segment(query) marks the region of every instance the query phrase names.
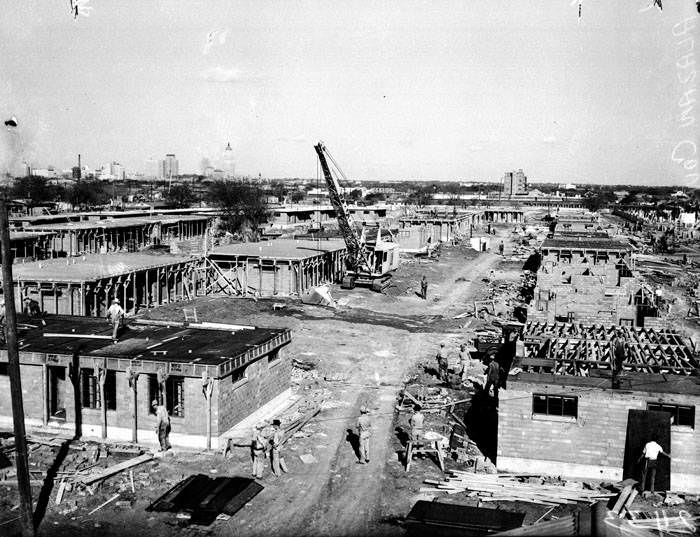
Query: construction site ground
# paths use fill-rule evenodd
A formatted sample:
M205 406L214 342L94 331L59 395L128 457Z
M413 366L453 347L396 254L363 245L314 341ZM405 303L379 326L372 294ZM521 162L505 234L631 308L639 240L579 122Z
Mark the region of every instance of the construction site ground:
M300 396L325 403L321 412L284 446L283 455L290 472L276 478L268 468L261 482L265 489L229 520L217 520L209 526L190 525L172 513L146 512L147 506L188 475L200 473L212 476L251 476L250 449L238 446L227 459L218 452L206 452L174 448L166 456L134 468L134 493L125 472L109 479L93 494L76 491L68 492L59 506L55 501L57 485L44 494L45 512L39 534L55 536L92 535L116 536L146 534L153 537L175 534L276 536L301 535L404 535L402 521L416 500L433 498L419 491L426 479L440 479L444 476L433 459L415 459L409 473L405 473L397 427L406 426L407 415L395 412L397 397L409 377L430 386L440 383L421 366L432 364L440 342L445 342L449 352L456 353L459 343L465 340L464 326L474 317L453 318L469 310L474 301L492 297L495 287L517 287L521 279L522 259L510 259L513 248L512 226L498 226L496 240L505 239L506 259L493 253L477 253L465 244L442 247L438 258L406 260L394 276L395 290L388 296L365 289L343 290L333 285L332 292L338 308L305 305L293 299L258 300L217 297L200 298L185 307L196 307L199 320L293 329L293 341L285 351L288 357L316 364L315 375L295 375L294 389ZM354 428L362 405L369 406L373 427L369 464L359 465L347 433ZM0 483L0 523L17 516L17 487ZM486 507L515 509L526 512L525 524L532 523L549 509L543 505L492 503ZM181 302L147 312L147 318L184 320ZM35 465L52 465L56 450L43 448L34 455L46 458ZM417 294L423 274L428 278L428 300L422 300ZM463 494L439 495L440 500L465 503L471 501ZM88 513L118 493L121 505L116 500L92 514ZM466 392L450 392L454 400L470 394ZM467 469L448 459L448 468ZM496 269L496 281L489 283L490 269ZM272 304L285 302L285 308L275 309ZM36 502L40 485L33 487Z

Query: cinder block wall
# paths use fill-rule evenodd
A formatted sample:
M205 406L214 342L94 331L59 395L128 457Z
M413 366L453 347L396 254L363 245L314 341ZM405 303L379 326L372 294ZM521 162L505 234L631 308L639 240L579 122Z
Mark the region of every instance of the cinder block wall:
M43 416L42 377L42 366L20 365L20 370L25 417L29 419L36 419L41 420ZM4 374L0 374L0 415L12 416L12 404L11 400L9 376Z
M695 481L700 480L700 442L698 409L700 397L681 394L658 394L614 391L610 389L585 389L543 384L531 384L510 381L508 389L501 392L499 406L497 465L501 458L546 463L545 467L555 475L575 471L574 465L587 465L594 468L609 469L622 471L629 409L646 410L649 402L696 406L695 428L671 426L672 489L685 481L684 476L695 476ZM533 393L556 394L578 396L578 419L571 420L549 416L532 416L532 397ZM518 471L528 472L527 467L520 467ZM583 475L582 477L601 477L596 475Z
M285 354L285 349L279 349L279 359L269 365L267 355L248 365L246 369L247 378L236 383L232 383L232 376L228 376L218 380L218 417L217 428L218 434L222 434L263 405L284 391L289 387L291 368L291 361Z

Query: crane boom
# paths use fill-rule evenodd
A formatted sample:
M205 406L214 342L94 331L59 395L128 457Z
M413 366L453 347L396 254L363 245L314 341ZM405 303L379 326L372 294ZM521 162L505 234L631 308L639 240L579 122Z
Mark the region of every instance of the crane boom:
M348 251L348 264L350 269L356 271L364 270L371 273L371 268L365 247L361 243L352 227L352 220L344 199L340 193L340 186L337 180L332 174L326 158L327 152L329 158L334 161L321 141L314 147L317 153L324 176L329 192L330 201L336 212L339 228L345 241Z

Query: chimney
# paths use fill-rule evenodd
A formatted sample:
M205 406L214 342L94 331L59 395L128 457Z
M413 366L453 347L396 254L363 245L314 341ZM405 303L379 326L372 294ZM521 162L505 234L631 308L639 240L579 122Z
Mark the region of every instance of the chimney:
M81 156L82 155L78 154L78 167L81 168Z

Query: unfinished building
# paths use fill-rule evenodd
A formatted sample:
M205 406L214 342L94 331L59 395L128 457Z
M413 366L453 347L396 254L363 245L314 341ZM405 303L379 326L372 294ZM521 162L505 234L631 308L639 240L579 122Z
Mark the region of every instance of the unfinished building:
M155 424L151 400L158 400L166 406L171 417L172 433L169 438L174 445L217 448L220 439L239 422L265 405L273 406L289 395L290 362L282 350L291 340L291 332L285 329L272 329L205 323L187 325L162 321L137 321L126 326L117 344L112 342L111 329L103 320L80 317L47 317L43 326L21 317L19 321L20 364L26 424L65 429L80 435L100 436L116 440L157 441L153 431ZM10 389L7 373L7 351L0 346L0 422L11 425Z
M602 327L584 327L568 324L534 324L526 326L525 342L526 356L516 363L522 371L508 377L508 387L499 394L497 466L500 471L532 472L592 479L619 480L626 478L640 479L641 468L637 463L645 443L657 433L661 445L671 456L671 460L660 458L656 490L700 491L700 451L696 408L700 401L700 370L696 352L688 341L674 332L626 328L622 336L627 353L622 375L617 377L619 384L613 384L610 344L613 329ZM543 449L542 438L547 438L547 447Z
M483 221L483 213L479 211L472 212L440 215L434 214L419 214L399 218L399 228L397 232L397 238L402 251L410 252L419 251L430 244L436 245L442 242L449 242L459 237L469 236L474 227Z
M54 234L50 232L34 232L10 231L10 243L11 257L14 263L39 259L44 259L51 256L52 238Z
M655 303L653 291L632 273L631 247L623 242L610 239L578 236L565 238L545 239L541 249L541 263L537 278L533 301L528 312L528 319L548 322L565 321L586 324L598 323L634 326L643 326L646 318L657 317L658 313Z
M113 298L119 298L124 309L130 313L167 303L192 299L198 294L204 294L205 284L204 275L199 269L202 264L201 258L169 255L134 254L120 254L98 255L91 254L80 257L60 258L13 265L14 292L15 302L20 310L25 299L36 301L42 311L52 314L62 314L84 316L104 316Z
M347 252L345 243L341 240L295 240L280 239L271 241L233 244L219 247L212 251L206 260L207 282L206 294L220 292L234 296L300 296L306 293L314 286L339 281L345 272Z
M24 227L26 231L52 232L52 257L71 256L89 253L104 253L120 251L133 252L150 245L159 244L169 244L173 241L203 238L212 217L205 215L175 215L171 216L147 217L137 217L42 224L38 223Z
M483 210L483 221L490 223L525 223L525 218L524 213L522 210L509 207L490 207Z

